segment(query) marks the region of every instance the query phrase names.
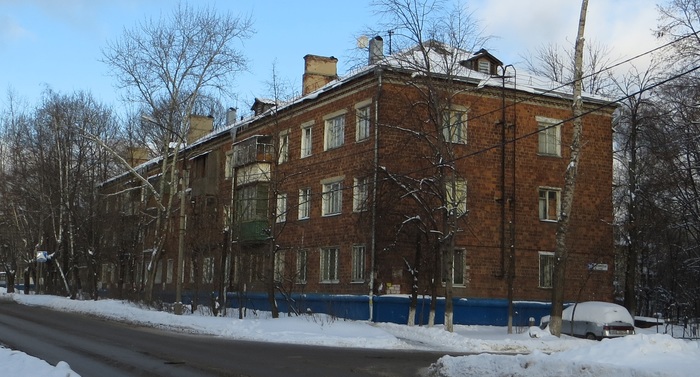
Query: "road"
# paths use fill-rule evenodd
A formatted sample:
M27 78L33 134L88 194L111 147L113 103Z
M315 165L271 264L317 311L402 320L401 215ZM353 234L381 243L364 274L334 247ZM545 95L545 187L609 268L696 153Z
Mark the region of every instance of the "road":
M60 361L66 361L72 369L84 377L137 376L216 376L259 377L368 376L397 377L417 376L445 353L396 350L351 349L292 345L242 341L210 336L184 334L111 321L90 316L22 305L9 301L0 301L0 343L9 348L16 349L44 360L54 365Z

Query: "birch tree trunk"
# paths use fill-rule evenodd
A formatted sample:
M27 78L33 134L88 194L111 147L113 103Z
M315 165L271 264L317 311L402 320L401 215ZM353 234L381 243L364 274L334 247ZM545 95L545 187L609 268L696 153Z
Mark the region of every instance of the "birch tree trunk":
M565 172L565 184L562 195L561 207L556 236L555 258L553 276L552 303L550 325L550 332L556 336L561 336L563 302L563 295L565 286L566 270L566 265L568 257L568 251L567 240L574 197L579 159L581 150L582 121L581 117L583 104L581 96L582 88L582 65L583 57L584 33L588 0L583 0L581 10L575 49L575 62L574 87L572 108L573 114L573 131L570 160Z

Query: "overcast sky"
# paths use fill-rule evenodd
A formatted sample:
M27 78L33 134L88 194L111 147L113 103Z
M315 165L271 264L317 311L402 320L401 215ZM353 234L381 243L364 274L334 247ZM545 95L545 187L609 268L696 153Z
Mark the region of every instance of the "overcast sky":
M57 91L69 93L75 90L88 90L99 100L117 107L121 107L106 65L99 61L107 41L118 39L124 30L147 17L158 18L162 12L170 12L177 4L173 0L0 0L0 105L5 103L6 93L10 88L31 104L39 101L42 90L47 86ZM377 20L369 0L330 1L324 0L298 0L294 1L250 0L223 1L189 0L193 4L208 3L224 11L252 16L256 33L243 47L251 63L250 72L241 75L234 85L239 97L235 104L224 104L246 110L255 96L266 96L266 84L274 61L281 77L296 87L300 87L303 70L303 55L310 54L339 57L339 71L341 75L351 66L349 62L358 37ZM524 69L521 57L541 45L572 42L575 37L581 4L581 0L477 0L466 2L483 27L485 34L495 36L485 47L503 62ZM586 29L586 40L603 43L611 48L614 60L618 61L651 49L660 43L654 39L652 31L657 25L658 14L655 0L590 0Z

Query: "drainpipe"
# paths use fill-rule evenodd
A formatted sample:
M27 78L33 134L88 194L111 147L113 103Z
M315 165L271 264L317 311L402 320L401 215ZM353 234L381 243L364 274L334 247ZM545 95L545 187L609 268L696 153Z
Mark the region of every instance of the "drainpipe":
M381 95L382 85L382 68L377 66L376 74L378 82L377 87L377 91L374 100L374 162L372 201L371 230L371 246L370 250L371 256L371 270L369 288L369 320L371 323L374 319L373 306L374 291L375 289L376 265L376 235L377 213L377 187L378 179L379 157L379 133L378 129L379 113L379 100Z

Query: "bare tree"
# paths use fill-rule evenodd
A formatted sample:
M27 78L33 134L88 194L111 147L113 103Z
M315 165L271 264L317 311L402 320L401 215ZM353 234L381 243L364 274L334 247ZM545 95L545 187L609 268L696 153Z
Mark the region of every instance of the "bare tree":
M110 66L119 88L125 89L124 98L139 105L152 122L143 122L150 130L146 145L155 147L157 154L163 156L159 169L162 176L158 187L145 185L157 204L154 226L153 243L145 299L150 302L156 273L155 262L160 259L173 211L180 173L178 169L180 163L185 176L187 171L187 159L178 155L186 144L190 126L188 118L202 98L228 94L231 83L237 73L245 69L246 61L242 52L235 47L235 43L249 37L253 32L250 18L227 14L219 15L211 8L195 9L188 5L179 4L169 17L156 20L145 20L123 34L120 39L109 43L104 52L103 62ZM183 260L178 260L178 280L182 273Z
M464 86L458 83L457 77L464 76L464 68L460 63L484 44L487 38L483 36L478 24L463 4L459 3L450 8L446 2L435 0L377 0L373 4L384 21L383 30L391 30L392 50L401 51L392 56L398 66L415 74L411 75L406 84L417 93L417 98L406 95L404 99L407 117L392 124L382 125L404 132L419 141L423 154L420 158L427 166L417 174L409 175L404 173L388 171L384 172L405 194L428 220L423 221L423 230L432 235L428 239L431 244L430 249L438 252L437 259L442 261L442 268L435 268L432 282L445 282L445 329L453 332L453 282L455 247L455 238L466 217L464 190L464 181L455 165L456 149L466 135L461 135L465 114L453 111L457 96L465 90ZM421 248L416 248L416 260L420 261ZM416 218L417 213L406 214L406 218ZM434 302L431 306L431 319L434 318ZM415 273L417 265L412 268L408 268Z
M570 149L570 161L565 173L565 183L562 195L561 210L557 225L555 255L553 274L552 301L550 332L557 337L561 335L563 300L566 276L566 268L569 250L567 243L567 238L573 204L579 162L582 144L582 118L583 108L582 91L584 34L588 1L583 0L580 15L575 51L575 66L572 110L573 114L573 134Z
M570 49L554 43L548 43L536 48L534 52L523 57L525 61L526 69L537 76L548 78L564 85L574 86L574 50L572 45ZM609 94L615 89L612 77L606 69L610 64L610 48L600 43L594 42L585 45L584 52L582 86L582 91L592 94L603 95Z
M625 271L624 278L624 305L632 315L639 314L637 302L639 283L640 264L644 238L644 225L643 203L645 194L640 191L640 184L649 174L649 164L652 160L647 163L643 157L648 153L649 130L658 121L655 103L652 92L644 89L653 85L658 78L657 65L653 64L643 71L639 71L634 67L629 73L614 81L617 87L616 91L624 98L615 120L617 150L615 154L616 160L622 171L617 175L618 181L615 186L620 193L621 204L625 207L619 211L622 217L620 230L625 247L624 260Z

